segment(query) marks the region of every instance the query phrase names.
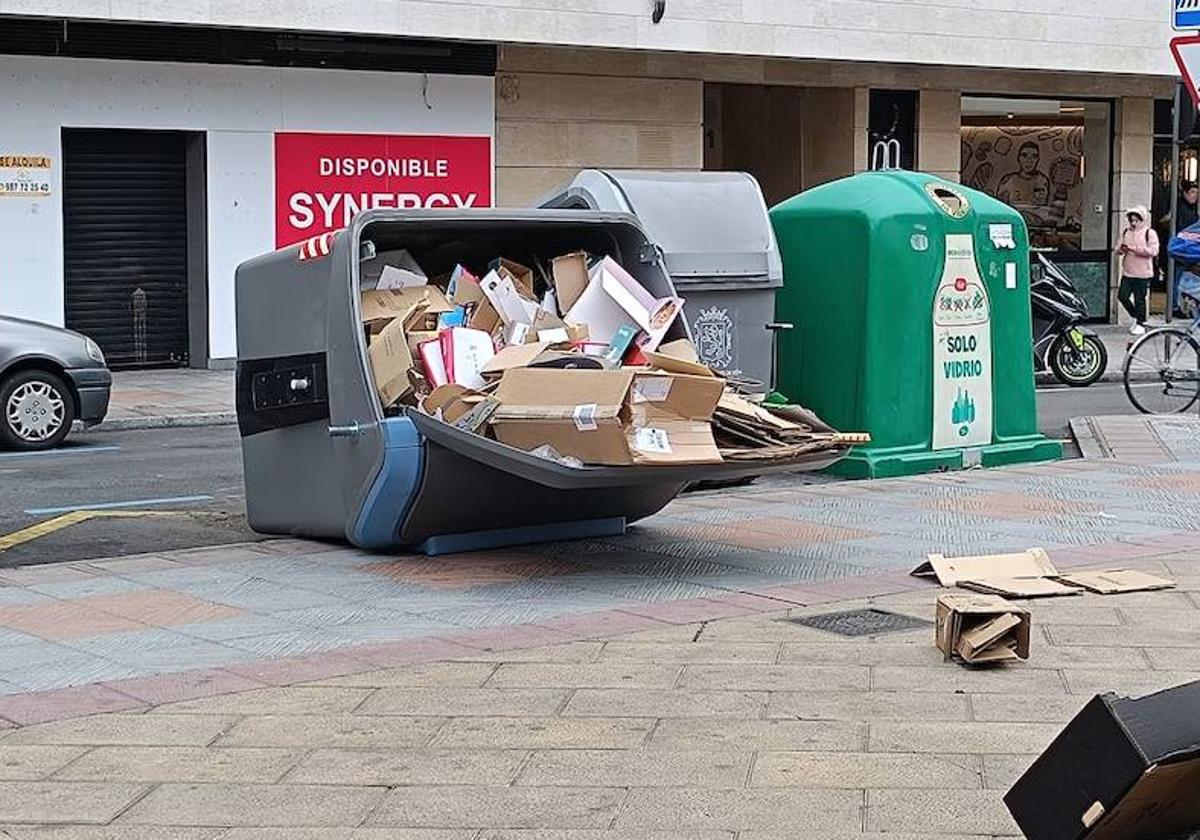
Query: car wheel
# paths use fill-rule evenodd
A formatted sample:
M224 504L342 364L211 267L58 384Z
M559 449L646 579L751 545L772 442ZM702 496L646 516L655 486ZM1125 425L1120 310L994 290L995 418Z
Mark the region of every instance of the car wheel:
M16 373L0 383L0 445L19 450L39 450L52 448L60 444L70 431L76 410L70 391L59 376L42 370L27 370Z

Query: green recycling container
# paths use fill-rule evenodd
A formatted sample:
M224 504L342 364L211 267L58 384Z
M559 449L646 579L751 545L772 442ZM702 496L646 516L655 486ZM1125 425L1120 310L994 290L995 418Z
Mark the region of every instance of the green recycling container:
M977 465L990 466L1061 458L1062 446L1037 432L1030 307L1028 235L1022 217L1010 207L985 194L927 174L899 171L864 173L820 186L778 204L770 213L784 266L784 284L777 297L777 320L796 325L778 336L778 388L841 430L870 432L872 440L835 465L834 471L857 477L884 477Z

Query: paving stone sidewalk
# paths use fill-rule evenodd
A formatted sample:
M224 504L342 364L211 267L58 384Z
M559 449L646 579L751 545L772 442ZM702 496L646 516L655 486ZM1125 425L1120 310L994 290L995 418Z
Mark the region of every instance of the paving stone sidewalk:
M630 633L589 632L570 642L465 652L436 661L154 706L138 713L117 713L14 728L0 734L0 836L17 840L131 838L254 840L341 837L357 840L669 840L816 840L1010 837L1018 833L1001 801L1002 793L1095 691L1141 694L1200 677L1200 550L1145 556L1128 565L1178 580L1178 590L1111 597L1087 596L1032 602L1035 638L1030 662L1000 669L970 670L942 661L928 628L852 640L795 624L794 617L869 604L922 619L929 619L938 590L930 589L699 622L667 623Z
M176 426L218 425L236 422L234 403L234 371L228 370L171 369L173 370L115 371L109 410L106 419L96 430L102 431Z

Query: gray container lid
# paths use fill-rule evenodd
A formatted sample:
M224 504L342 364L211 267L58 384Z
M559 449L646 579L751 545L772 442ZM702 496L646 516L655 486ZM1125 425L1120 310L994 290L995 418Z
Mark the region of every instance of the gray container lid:
M652 241L662 249L669 273L678 289L717 290L744 288L774 288L782 285L782 267L768 213L759 185L750 174L738 172L680 172L629 170L585 170L569 183L541 201L542 206L569 206L584 203L595 209L626 210L635 214Z

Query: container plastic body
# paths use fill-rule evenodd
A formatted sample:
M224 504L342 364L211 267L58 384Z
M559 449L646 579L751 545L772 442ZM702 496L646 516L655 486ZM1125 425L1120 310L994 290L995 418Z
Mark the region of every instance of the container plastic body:
M748 390L767 391L770 386L774 334L767 326L775 321L775 296L783 277L777 248L760 187L750 174L739 172L667 172L632 170L585 170L541 199L538 206L625 212L635 215L661 256L675 288L685 299L685 319L701 360L709 366L752 383Z
M930 470L1061 458L1061 444L1043 438L1037 428L1030 314L1028 240L1025 225L1017 211L986 195L920 172L869 172L818 187L787 200L770 211L783 262L785 282L777 300L777 317L796 326L779 337L779 389L816 411L835 427L869 432L873 439L837 465L838 472L866 477L910 474Z
M236 275L238 362L236 393L249 524L258 532L337 539L375 550L407 548L436 554L534 542L622 533L627 524L657 512L692 481L785 470L822 469L842 453L832 452L765 467L740 463L671 467L571 468L454 428L418 413L385 417L372 380L360 312L359 254L368 239L379 252L406 248L431 278L443 275L458 263L481 266L500 254L531 266L576 249L613 256L656 296L674 294L661 258L631 215L547 210L379 211L361 213L349 228L326 236L317 247L302 243L243 263ZM685 326L677 321L667 339L684 337Z

